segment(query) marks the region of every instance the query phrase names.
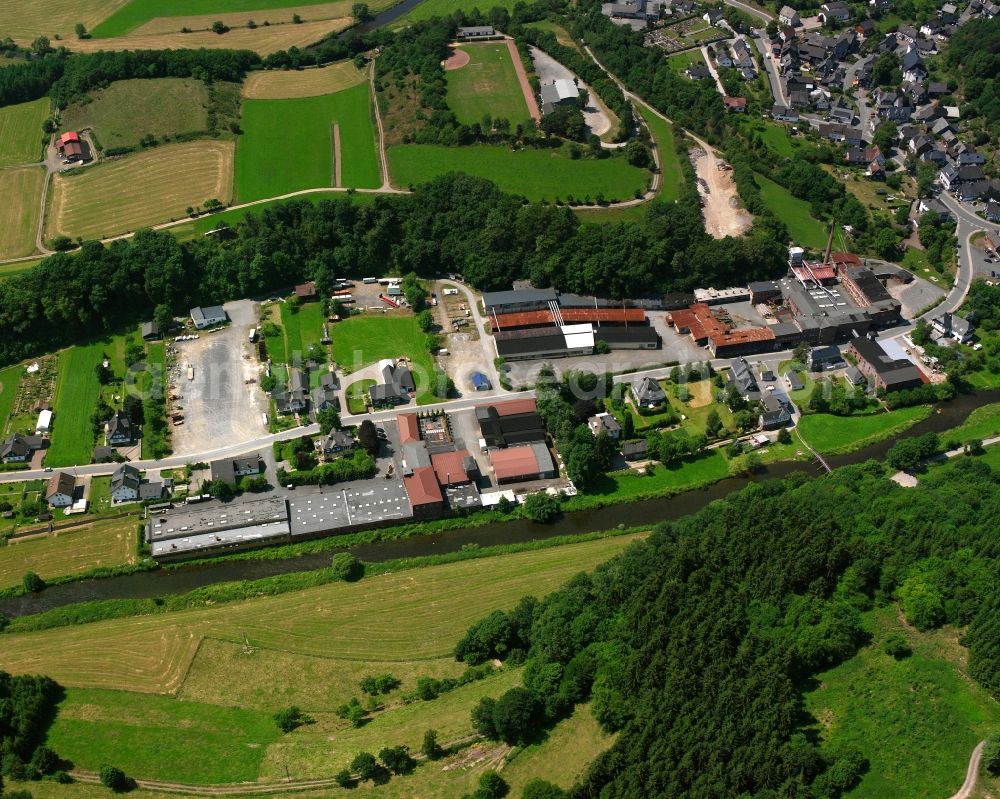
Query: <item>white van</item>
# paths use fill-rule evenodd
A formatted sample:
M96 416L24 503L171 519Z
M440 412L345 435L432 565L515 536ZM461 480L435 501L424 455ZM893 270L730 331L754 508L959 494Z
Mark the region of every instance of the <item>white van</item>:
M367 277L363 278L363 283L366 284L374 284L378 282L378 279L375 277Z

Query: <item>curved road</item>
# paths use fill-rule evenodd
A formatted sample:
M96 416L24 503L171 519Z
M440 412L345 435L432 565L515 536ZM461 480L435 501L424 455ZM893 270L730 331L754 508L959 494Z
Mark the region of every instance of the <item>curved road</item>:
M981 741L973 750L968 767L965 781L959 791L952 795L949 799L969 799L975 788L982 756L986 741Z

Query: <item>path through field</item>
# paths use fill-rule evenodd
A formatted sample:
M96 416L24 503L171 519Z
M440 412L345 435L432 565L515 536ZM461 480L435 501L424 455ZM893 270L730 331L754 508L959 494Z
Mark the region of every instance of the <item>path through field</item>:
M950 799L969 799L975 789L981 760L986 741L981 741L974 749L969 763L965 780L961 789L950 797Z
M338 123L334 123L332 132L334 168L333 185L340 188L343 185L342 178L341 139L340 141L340 127Z
M532 118L536 122L541 121L541 114L534 93L528 79L522 62L514 40L510 38L506 38L506 43L527 105Z

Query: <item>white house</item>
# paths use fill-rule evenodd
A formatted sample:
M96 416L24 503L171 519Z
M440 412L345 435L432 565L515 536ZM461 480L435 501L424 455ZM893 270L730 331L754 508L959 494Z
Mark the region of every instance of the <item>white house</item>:
M604 412L588 418L588 425L593 435L596 437L603 431L613 440L618 440L621 433L621 428L619 423L611 414Z
M36 426L35 434L47 433L51 431L52 421L53 414L51 410L45 409L40 412Z
M139 490L141 479L139 470L128 464L123 464L113 473L111 484L111 496L114 503L134 501L139 498Z
M786 26L793 27L797 27L801 25L801 20L796 10L786 5L781 10L779 13L779 22Z
M195 307L190 310L190 315L194 324L197 329L203 329L215 325L225 323L228 318L224 309L220 306L211 306L207 307Z
M76 485L75 478L69 474L64 472L60 472L53 475L49 481L45 496L47 503L52 507L67 507L73 504L73 498Z

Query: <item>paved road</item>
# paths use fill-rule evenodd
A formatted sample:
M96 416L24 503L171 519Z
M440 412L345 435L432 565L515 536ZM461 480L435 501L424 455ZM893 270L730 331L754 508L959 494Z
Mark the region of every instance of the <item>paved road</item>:
M775 19L773 15L761 9L736 0L724 0L725 4L754 16L767 22L771 21Z
M700 51L710 73L714 80L718 90L723 97L726 97L726 92L715 66L706 46L701 46ZM721 46L725 43L719 42L716 46Z
M780 75L778 64L771 54L770 44L763 35L753 38L754 43L761 55L765 70L766 71L775 103L788 107L788 101Z

